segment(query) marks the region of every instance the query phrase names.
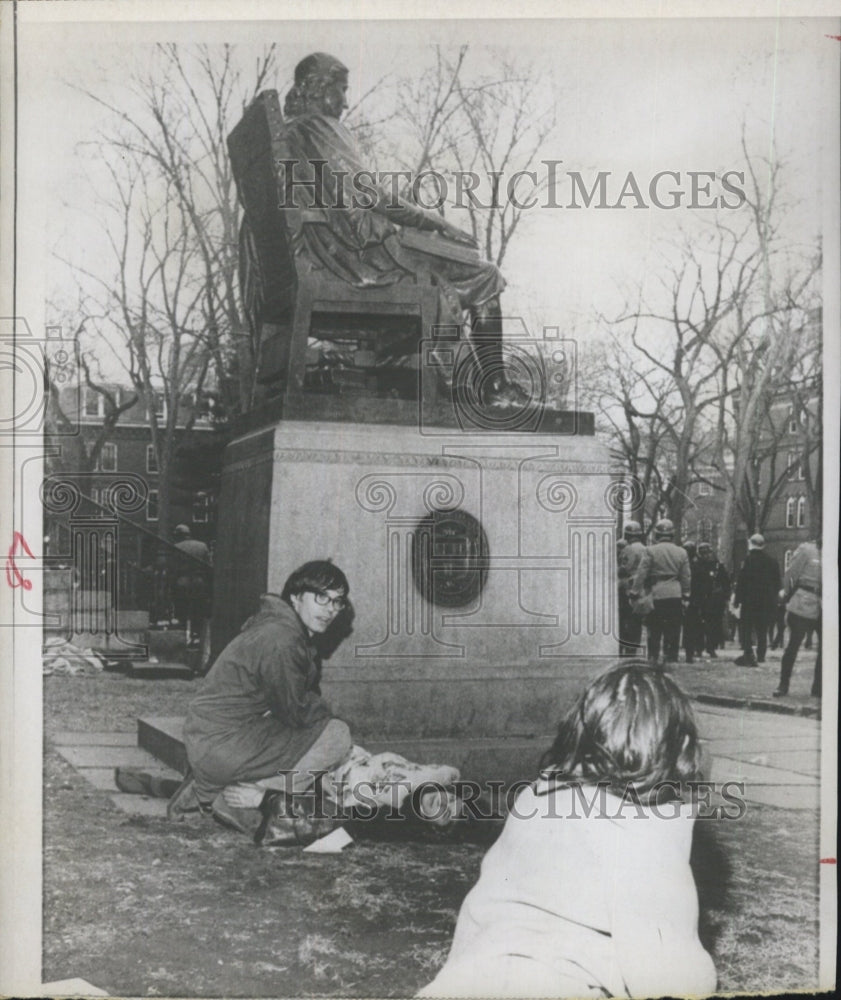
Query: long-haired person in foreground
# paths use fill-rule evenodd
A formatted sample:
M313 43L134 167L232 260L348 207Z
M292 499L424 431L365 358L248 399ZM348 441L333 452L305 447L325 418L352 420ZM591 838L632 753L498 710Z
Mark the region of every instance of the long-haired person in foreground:
M543 757L539 778L515 798L502 833L483 861L479 880L462 905L447 963L420 995L434 997L585 997L708 994L716 988L714 963L698 939L698 896L689 864L695 811L689 784L699 777L700 747L690 704L674 682L642 661L625 660L590 683L563 721L554 744Z

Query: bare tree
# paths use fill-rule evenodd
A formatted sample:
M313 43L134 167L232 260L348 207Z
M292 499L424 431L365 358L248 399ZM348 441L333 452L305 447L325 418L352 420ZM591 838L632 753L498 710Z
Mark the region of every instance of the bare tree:
M769 446L767 420L776 400L792 390L790 374L805 352L805 338L811 326L815 300L815 280L821 267L820 253L809 256L794 253L782 236L780 226L781 208L777 203L780 187L780 163L752 159L744 150L750 184L746 203L749 213L749 227L737 234L739 245L750 247L743 257L749 280L743 282L733 313L733 324L718 345L720 392L717 420L718 470L728 483L719 541L721 559L730 565L739 513L755 519L745 521L749 530L759 530L758 510L745 502L751 493L751 470L761 468L764 449ZM754 496L757 492L755 474L753 478Z
M721 391L718 379L721 363L716 342L726 318L734 311L750 269L734 266L739 242L723 231L715 231L704 239L687 234L670 257L678 263L665 265L660 283L666 307L649 307L640 295L640 304L609 324L631 358L627 369L635 379L640 370L651 397L646 409L655 425L649 432L649 447L668 457L669 473L659 490L658 514L668 514L679 535L704 438L705 422L710 411L720 400ZM630 410L625 419L637 416ZM621 390L618 397L625 405Z
M245 320L238 297L238 241L240 209L225 140L246 106L266 84L275 68L275 46L268 46L248 77L237 67L234 48L227 44L216 49L206 45L184 50L172 44L156 46L156 58L145 71L137 73L131 82L142 103L142 115L106 103L120 127L101 142L162 182L189 244L191 279L201 283L201 294L196 303L204 320L204 337L222 406L231 414L248 408L253 400L259 348Z
M416 194L430 206L455 200L468 211L469 226L485 257L501 266L527 206L546 185L546 176L522 174L518 181L514 174L532 169L539 152L556 125L555 101L544 72L501 52L492 73L473 71L467 45L452 53L436 45L433 64L420 76L397 83L397 119L401 130L399 148L392 150L392 160L404 169L403 195Z
M751 531L757 528L758 470L775 446L766 423L776 400L797 390L789 375L808 353L805 340L815 312L815 279L820 267L819 256L807 258L783 238L778 204L779 166L752 159L745 150L749 187L743 211L737 217L721 215L689 235L669 255L676 263L663 267L660 304L652 309L640 293L639 304L609 324L613 354L601 384L600 412L608 419L618 451L630 472L641 475L646 488L658 487L657 513L667 513L679 532L694 481L707 480L703 468L712 464L725 486L725 507L719 536L720 558L730 565L738 515L747 515ZM798 405L806 421L815 411L802 400ZM788 470L783 468L772 476L777 488Z
M663 513L667 485L672 475L667 456L666 429L673 413L672 386L656 367L644 364L625 340L614 333L609 333L606 341L592 348L583 365L586 376L579 379L582 402L596 412L599 432L610 441L611 457L618 467L633 483L627 511L633 519L650 523Z
M159 532L164 538L169 530L169 491L177 428L191 428L200 396L208 390L215 392L228 415L248 408L254 396L259 350L243 317L239 300L237 250L240 213L225 140L246 105L264 85L274 67L274 49L268 46L249 78L238 68L232 46L183 48L158 44L148 65L130 75L131 107L108 103L95 93L88 95L111 113L111 124L94 147L109 180L99 198L114 271L75 270L98 300L103 320L97 324L101 346L108 346L129 377L146 410L159 468Z
M821 416L822 382L820 373L821 353L819 309L812 330L798 331L801 352L792 365L774 379L764 401L757 442L738 501L738 516L752 530L762 532L766 529L773 509L786 491L787 484L794 480L801 484L807 497L813 527L818 535L821 529L822 485L822 421ZM790 425L793 421L798 429L798 439L794 450L790 439Z
M96 469L104 447L114 436L114 430L123 414L132 408L139 400L136 392L121 396L96 370L95 360L88 351L79 354L78 370L70 372L65 380L78 395L74 406L68 398L68 389L58 381L48 358L46 359L45 382L47 401L45 416L45 438L56 445L56 450L48 449L45 458L48 472L91 472ZM83 390L99 394L103 403L103 421L95 427L89 436L77 432L78 407L84 405ZM88 316L73 325L70 340L78 342L88 321Z

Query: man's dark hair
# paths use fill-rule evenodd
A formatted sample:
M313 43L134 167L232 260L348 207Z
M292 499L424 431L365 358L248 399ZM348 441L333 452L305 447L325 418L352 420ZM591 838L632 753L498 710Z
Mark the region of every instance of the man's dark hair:
M281 593L281 598L290 604L290 597L305 592L321 592L329 590L337 590L342 591L346 597L349 592L349 585L345 574L329 560L315 560L304 564L297 569L288 577Z

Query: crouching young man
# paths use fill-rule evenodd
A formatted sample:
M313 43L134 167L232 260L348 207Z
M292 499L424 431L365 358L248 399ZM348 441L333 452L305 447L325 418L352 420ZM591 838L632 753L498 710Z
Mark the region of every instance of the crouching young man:
M169 803L169 818L177 818L191 807L211 811L219 821L248 833L255 833L261 822L260 806L270 790L291 797L305 792L313 785L313 772L329 771L344 760L351 751L351 735L347 724L333 716L319 689L321 662L312 638L330 629L346 606L349 588L345 573L328 561L312 561L292 572L280 594L264 594L259 608L217 658L190 705L183 733L192 776Z

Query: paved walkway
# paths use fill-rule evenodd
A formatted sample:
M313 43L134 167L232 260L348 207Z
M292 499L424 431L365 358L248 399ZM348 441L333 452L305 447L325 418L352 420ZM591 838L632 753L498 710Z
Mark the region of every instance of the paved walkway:
M726 781L745 782L744 796L748 803L771 805L790 810L818 810L820 769L820 722L812 718L755 711L745 708L695 706L702 738L712 757L711 780L719 785ZM166 804L163 800L119 793L114 784L114 768L118 766L138 767L157 775L180 778L178 773L168 768L146 751L138 747L136 735L130 733L78 732L59 732L51 739L58 752L95 787L106 792L117 807L133 814L164 817Z
M115 767L129 767L140 768L153 774L181 780L181 775L167 767L146 751L137 746L137 735L131 733L85 732L61 731L51 737L51 741L60 755L96 788L109 793L109 798L119 808L130 814L162 817L166 816L166 800L137 795L125 794L118 791L114 782Z
M811 718L752 711L746 708L715 708L698 706L696 711L700 732L712 757L711 780L719 785L726 781L739 781L745 784L745 799L750 803L771 805L786 809L818 809L820 787L820 722Z
M820 716L820 700L810 695L817 651L801 649L796 661L789 694L780 698L773 698L773 691L778 687L782 650L768 650L765 663L754 667L742 667L734 662L742 653L733 643L719 652L717 660L697 658L694 664L678 663L672 674L686 693L702 702L735 707L744 706L777 713Z

